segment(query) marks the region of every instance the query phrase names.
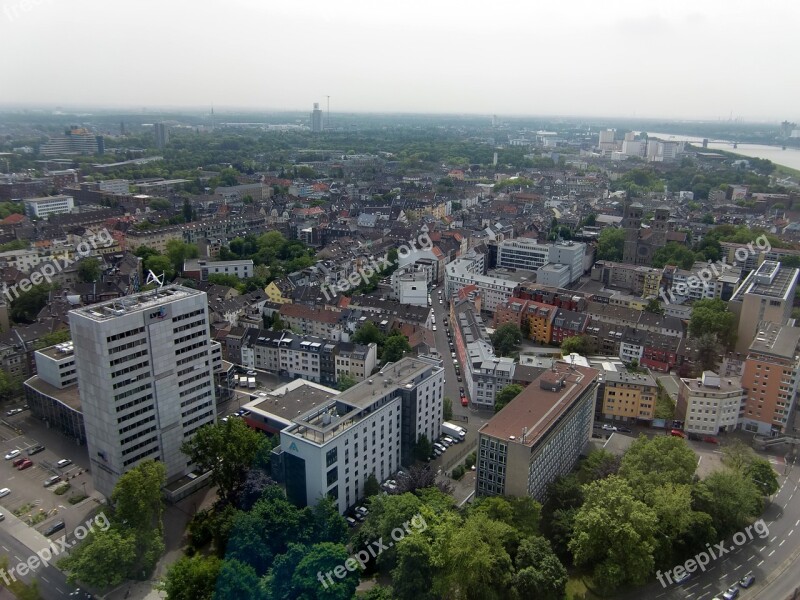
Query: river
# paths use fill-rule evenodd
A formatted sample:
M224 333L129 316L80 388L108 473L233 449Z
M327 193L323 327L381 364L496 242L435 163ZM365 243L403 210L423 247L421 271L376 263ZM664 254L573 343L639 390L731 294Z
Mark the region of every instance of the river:
M800 149L792 148L783 149L778 146L742 143L738 143L735 150L731 141L723 140L713 140L709 139L708 150L722 150L738 154L747 157L752 157L770 160L774 163L794 169L800 170ZM687 141L700 146L704 138L679 134L647 132L648 136L671 141Z

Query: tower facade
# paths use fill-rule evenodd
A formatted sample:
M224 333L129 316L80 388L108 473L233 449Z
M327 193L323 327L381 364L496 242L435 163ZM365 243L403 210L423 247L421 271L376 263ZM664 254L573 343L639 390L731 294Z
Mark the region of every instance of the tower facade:
M632 203L625 206L622 224L625 234L625 238L623 250L623 262L628 263L637 263L637 252L643 212L643 206L639 203Z
M311 115L311 126L312 132L321 132L323 129L323 113L319 107L319 103L314 103L313 108Z
M169 483L191 472L192 467L180 448L200 427L215 421L215 412L212 347L209 331L207 298L204 292L178 286L168 286L116 300L70 311L69 316L75 356L75 364L93 479L96 490L109 497L120 476L144 460L158 460L165 465Z

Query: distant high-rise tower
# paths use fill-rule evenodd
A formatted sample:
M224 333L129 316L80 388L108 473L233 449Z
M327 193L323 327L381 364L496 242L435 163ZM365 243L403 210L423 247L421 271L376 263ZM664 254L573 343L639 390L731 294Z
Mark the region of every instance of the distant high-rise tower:
M125 125L124 121L121 121L120 124L120 134L121 136L125 136L126 134Z
M71 311L69 317L74 350L76 373L94 487L108 498L120 476L144 460L151 459L161 461L166 467L168 484L186 475L194 469L180 448L200 427L215 421L215 392L212 368L214 345L209 332L207 295L203 292L178 286L167 286L153 291L145 292Z
M169 141L169 130L167 126L163 123L154 123L155 139L157 148L161 149L165 148Z
M323 114L319 107L319 103L314 103L313 108L311 115L311 126L312 132L322 132L323 128Z

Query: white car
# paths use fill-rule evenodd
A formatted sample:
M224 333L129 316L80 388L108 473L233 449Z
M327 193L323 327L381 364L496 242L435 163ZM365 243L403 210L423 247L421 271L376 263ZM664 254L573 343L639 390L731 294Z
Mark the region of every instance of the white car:
M437 327L438 326L434 325L433 324L432 329L435 333L437 331Z
M5 460L10 460L15 458L20 455L20 450L16 449L10 451L4 456Z
M602 427L603 430L610 431L617 431L617 427L616 426L612 426L607 424L603 424Z
M58 468L63 468L73 463L72 462L72 461L68 459L60 459L56 464Z
M8 488L4 488L0 489L0 498L4 497L10 494L11 492L12 491Z

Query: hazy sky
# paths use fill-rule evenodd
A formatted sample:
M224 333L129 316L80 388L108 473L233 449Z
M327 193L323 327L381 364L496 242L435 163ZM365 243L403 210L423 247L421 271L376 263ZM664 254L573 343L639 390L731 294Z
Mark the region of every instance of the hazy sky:
M309 0L0 0L0 38L4 44L0 68L0 103L142 107L187 106L244 107L262 109L310 110L314 101L325 107L327 94L331 96L331 111L414 112L693 118L800 119L800 50L797 44L800 3L795 0L665 0L405 0L401 1Z

